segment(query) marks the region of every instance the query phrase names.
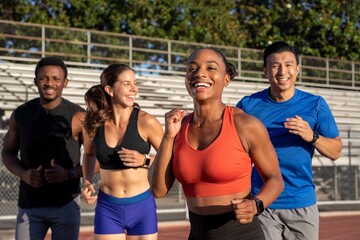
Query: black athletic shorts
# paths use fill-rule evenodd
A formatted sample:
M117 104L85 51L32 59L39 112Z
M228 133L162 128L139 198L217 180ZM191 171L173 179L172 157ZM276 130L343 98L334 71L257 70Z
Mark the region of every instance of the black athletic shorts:
M235 213L231 212L223 214L213 215L199 215L190 211L189 212L190 223L191 227L189 236L188 240L248 240L266 240L257 216L254 216L253 221L247 224L241 224L235 217Z

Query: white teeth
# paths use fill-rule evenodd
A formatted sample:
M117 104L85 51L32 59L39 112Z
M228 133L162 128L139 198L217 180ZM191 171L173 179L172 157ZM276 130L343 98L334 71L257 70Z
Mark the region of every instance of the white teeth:
M194 87L206 87L204 88L210 87L210 84L206 83L196 83L195 82Z
M54 91L54 89L46 89L45 92L49 94L52 94Z

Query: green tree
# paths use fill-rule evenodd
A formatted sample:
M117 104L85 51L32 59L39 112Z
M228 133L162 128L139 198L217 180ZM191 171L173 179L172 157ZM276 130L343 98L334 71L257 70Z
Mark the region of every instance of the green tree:
M284 40L299 47L303 54L341 59L360 60L360 5L358 0L229 0L223 1L209 0L113 0L5 0L0 2L0 15L2 19L80 28L131 34L145 36L211 44L262 49L271 42L279 40Z
M246 47L255 48L263 48L271 42L279 40L283 40L295 45L301 49L303 54L326 57L337 58L345 58L353 60L359 60L360 56L359 50L360 44L359 32L360 24L360 5L358 1L340 0L303 0L299 1L277 0L262 0L252 1L238 0L236 3L236 9L238 17L238 21L245 26L243 30L247 32Z

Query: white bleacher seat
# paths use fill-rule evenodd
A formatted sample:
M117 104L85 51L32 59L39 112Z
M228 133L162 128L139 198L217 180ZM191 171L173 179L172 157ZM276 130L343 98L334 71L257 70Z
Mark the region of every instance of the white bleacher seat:
M193 107L192 99L188 94L184 84L184 76L178 76L175 72L173 76L153 75L135 75L138 81L139 93L136 100L144 110L156 116L162 124L165 112L177 107L191 111ZM33 83L35 64L18 64L5 62L7 63L0 63L0 107L3 106L7 116L17 106L23 102L26 91L29 99L38 96L36 87ZM338 125L342 127L360 127L360 92L352 91L297 86L302 90L323 96L328 103L332 110ZM100 83L100 78L101 70L89 68L80 68L68 67L68 76L69 80L68 87L64 89L64 97L84 107L85 107L84 96L85 92L92 86ZM264 89L268 88L268 82L246 82L233 80L224 90L223 97L224 103L234 106L242 97Z

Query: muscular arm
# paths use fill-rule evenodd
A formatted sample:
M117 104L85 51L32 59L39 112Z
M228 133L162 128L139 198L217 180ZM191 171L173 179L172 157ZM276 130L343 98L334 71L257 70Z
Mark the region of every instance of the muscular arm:
M144 140L148 141L151 145L156 151L159 147L163 134L163 130L161 125L157 119L153 116L143 111L140 111L138 121L138 130L140 135ZM144 154L136 150L123 148L117 152L120 155L124 165L130 167L143 167L145 163L145 158ZM149 166L151 166L154 161L154 157L150 157L150 162ZM150 169L149 176L151 173L151 167Z
M144 124L145 130L147 133L147 138L151 145L155 150L156 151L158 151L163 135L163 129L159 121L153 115L147 114L146 115L146 124ZM149 181L151 181L153 174L154 169L153 164L155 160L155 156L150 156L150 165L149 169L148 176Z
M18 157L18 153L20 146L20 138L18 130L18 127L16 122L14 112L9 121L9 128L7 133L5 136L3 145L2 156L3 162L7 169L16 176L28 184L33 187L38 187L42 186L42 181L41 174L42 166L40 166L36 169L31 169L25 170L21 165L20 160Z
M72 132L74 139L82 143L83 143L83 127L84 112L78 112L73 116L72 121ZM80 165L75 167L76 175L76 177L83 177L83 175L82 166Z
M73 135L75 139L82 142L83 144L83 162L81 167L80 165L81 174L84 178L84 184L85 186L85 182L91 182L92 178L97 167L96 158L94 154L93 145L92 141L89 137L86 131L83 126L83 122L85 117L85 113L83 112L79 112L74 115L72 123Z
M86 131L83 126L84 116L85 118L85 112L79 112L74 115L73 120L73 124L72 126L74 138L83 143L83 155L82 166L79 166L81 172L81 176L83 176L83 182L82 195L89 204L96 202L97 196L92 195L96 192L92 183L92 179L94 175L94 173L99 171L99 167L97 163L93 148L93 144Z
M256 118L247 114L243 113L241 117L235 118L237 128L239 136L244 146L244 148L248 150L249 155L262 177L264 184L260 192L255 196L263 201L265 208L273 202L279 196L283 189L284 185L278 162L277 156L266 129L262 123Z
M262 178L264 182L264 184L257 197L263 201L265 208L273 202L281 193L283 191L284 185L276 153L271 142L266 129L260 121L255 122L253 128L253 135L250 139L250 143L249 154Z
M342 142L340 137L332 138L328 138L321 136L319 136L319 139L313 144L314 146L320 154L334 161L338 159L341 155L342 146Z
M147 113L145 113L143 121L140 127L140 132L144 131L146 136L146 138L150 143L153 148L157 151L159 148L163 135L163 129L160 123L154 116ZM152 156L150 165L153 163L154 159Z
M99 166L96 157L94 153L93 144L92 140L89 137L85 129L83 128L82 127L83 143L84 148L83 157L82 169L83 175L83 181L82 196L84 197L88 204L92 204L93 203L97 200L97 196L94 195L96 191L92 183L92 180L95 172L96 174L99 170Z
M175 177L172 168L171 159L172 161L173 146L175 138L181 126L181 121L187 112L175 109L165 114L165 132L155 158L153 166L153 171L151 179L151 190L155 197L164 197L168 192L172 186L175 180Z
M165 197L168 192L172 186L175 180L174 174L173 173L171 164L173 144L175 139L171 137L164 136L162 140L159 148L155 157L152 169L153 169L151 180L151 189L154 196L158 198Z
M93 180L94 173L98 172L99 167L97 163L95 154L94 154L92 141L87 137L85 138L84 139L84 143L83 162L82 166L83 178L83 183L84 185L92 183L92 178Z
M313 144L319 153L328 158L334 161L338 159L341 155L342 146L341 137L329 138L319 135L319 139ZM288 129L290 133L295 134L300 136L304 141L309 142L313 139L313 131L307 122L300 117L296 115L296 116L292 118L288 118L284 124L284 126Z

